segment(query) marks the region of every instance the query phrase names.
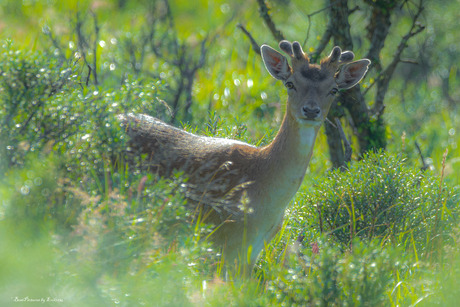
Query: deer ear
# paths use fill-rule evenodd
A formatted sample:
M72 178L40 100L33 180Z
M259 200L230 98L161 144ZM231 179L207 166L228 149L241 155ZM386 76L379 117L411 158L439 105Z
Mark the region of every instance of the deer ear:
M366 73L371 62L367 59L363 59L344 65L336 76L336 82L340 90L341 89L348 89L354 86L363 78Z
M262 58L266 68L271 75L276 79L284 81L288 79L291 74L291 69L286 58L280 53L267 45L261 45L261 52Z

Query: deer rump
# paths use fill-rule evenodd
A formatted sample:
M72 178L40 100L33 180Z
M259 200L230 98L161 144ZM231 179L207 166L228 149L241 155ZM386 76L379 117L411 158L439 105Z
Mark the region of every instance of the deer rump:
M118 115L119 120L125 127L127 134L130 138L128 152L131 157L136 158L140 157L140 168L154 173L165 178L171 178L176 171L182 172L186 179L181 185L181 189L189 203L196 210L203 207L202 216L207 216L206 220L217 225L228 220L241 220L244 214L246 190L253 182L251 177L246 175L244 169L235 162L241 154L241 149L250 150L256 148L241 142L227 139L198 136L171 126L153 117L142 114Z

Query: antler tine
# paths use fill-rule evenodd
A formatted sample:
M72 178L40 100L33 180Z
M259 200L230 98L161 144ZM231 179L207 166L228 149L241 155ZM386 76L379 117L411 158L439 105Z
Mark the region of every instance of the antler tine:
M341 55L339 61L340 64L342 64L350 62L354 59L355 56L353 52L349 51L343 51Z
M331 66L331 64L337 66L341 64L347 63L352 61L355 57L354 53L350 51L346 51L342 52L340 47L336 46L337 47L334 47L328 58L324 60L329 63Z
M280 49L290 56L291 57L293 57L293 53L292 44L290 42L286 40L281 40L279 44Z
M301 60L303 59L308 61L308 56L306 56L302 49L302 48L299 42L295 41L292 45L294 56L297 60Z
M335 46L331 52L328 58L328 62L331 64L333 64L337 65L339 61L340 57L342 53L341 48L337 46Z

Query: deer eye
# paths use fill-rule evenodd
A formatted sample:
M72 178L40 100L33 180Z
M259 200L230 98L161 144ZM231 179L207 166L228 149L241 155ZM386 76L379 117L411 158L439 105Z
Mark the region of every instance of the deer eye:
M334 95L338 93L338 89L337 88L333 88L330 92L331 95Z
M295 89L294 84L291 82L286 82L285 85L287 89Z

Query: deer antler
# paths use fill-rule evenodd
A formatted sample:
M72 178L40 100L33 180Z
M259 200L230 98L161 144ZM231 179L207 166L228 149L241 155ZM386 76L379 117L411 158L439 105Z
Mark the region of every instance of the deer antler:
M350 51L344 51L343 53L340 47L336 46L332 50L329 56L322 60L320 64L328 66L333 70L337 70L340 65L345 64L351 62L354 58L354 54ZM284 40L279 43L279 48L288 55L294 61L300 61L305 62L309 64L309 58L307 54L303 51L301 46L299 42L295 41L292 43L286 40Z
M279 43L279 45L280 49L290 56L293 62L293 65L295 65L294 62L298 62L295 64L300 64L300 62L305 62L309 65L309 58L307 54L305 54L299 42L295 41L292 44L288 41L284 40Z

